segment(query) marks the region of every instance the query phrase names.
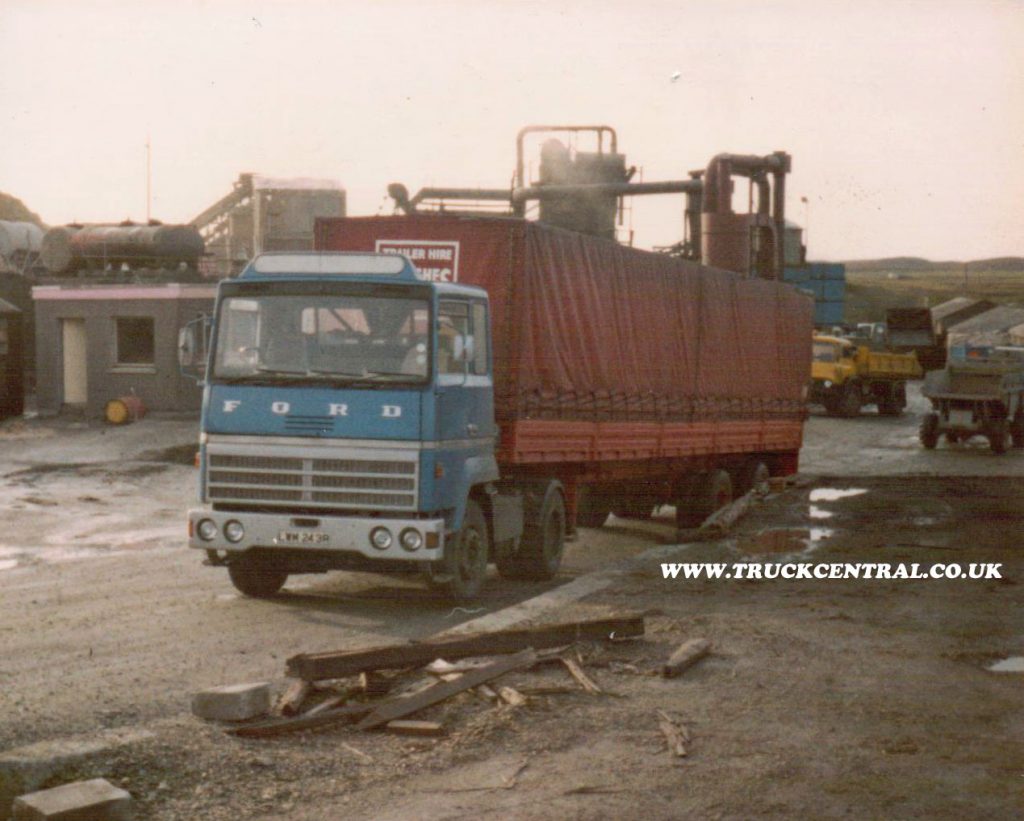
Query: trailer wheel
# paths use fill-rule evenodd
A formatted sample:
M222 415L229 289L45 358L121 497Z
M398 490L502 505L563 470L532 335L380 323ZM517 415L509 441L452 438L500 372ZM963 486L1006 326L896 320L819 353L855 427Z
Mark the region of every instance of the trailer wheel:
M698 528L712 513L732 502L733 488L731 477L725 470L714 470L694 477L688 484L688 490L676 503L676 524L679 529Z
M466 600L478 596L484 584L489 558L489 546L487 522L480 506L475 500L469 500L464 514L462 528L445 546L442 580L434 583L435 587L453 599Z
M1009 427L1005 419L992 424L989 431L986 435L993 453L998 455L1004 453L1007 448L1007 440Z
M739 480L736 486L738 494L742 494L752 491L765 495L768 491L770 475L770 468L761 460L751 460L745 463L739 476Z
M939 418L937 414L933 413L928 413L922 420L919 431L919 438L923 447L930 450L934 449L937 445L939 437Z
M271 557L257 553L246 552L236 558L228 564L228 573L233 586L246 596L257 598L268 598L278 593L285 583L289 574Z
M585 486L580 489L577 499L577 506L576 523L578 527L599 528L603 526L611 512L611 503L606 493L594 486Z
M1010 427L1010 432L1013 448L1018 449L1024 448L1024 414L1019 414L1013 421Z
M546 487L541 500L540 493L528 493L524 513L524 528L520 541L519 549L510 555L498 558L496 562L502 578L513 579L546 580L554 577L560 567L564 550L566 527L566 513L564 500L559 484L552 482Z
M862 404L862 400L860 386L854 382L849 382L844 389L838 402L837 409L838 415L845 418L853 418L860 414Z

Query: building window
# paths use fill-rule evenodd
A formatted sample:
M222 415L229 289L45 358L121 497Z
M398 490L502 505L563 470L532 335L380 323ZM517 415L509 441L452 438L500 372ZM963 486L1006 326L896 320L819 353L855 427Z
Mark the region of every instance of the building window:
M118 366L153 366L155 362L155 352L154 321L152 317L116 317L116 342L115 361Z

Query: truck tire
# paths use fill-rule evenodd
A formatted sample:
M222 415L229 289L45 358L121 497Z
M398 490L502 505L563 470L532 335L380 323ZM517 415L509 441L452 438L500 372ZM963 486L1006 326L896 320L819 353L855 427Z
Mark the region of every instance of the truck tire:
M1009 430L1009 426L1005 419L992 424L986 436L989 442L991 451L995 454L1003 454L1007 449L1007 441Z
M284 586L289 574L272 557L251 552L246 552L237 557L228 564L228 573L233 586L244 595L255 598L266 598L274 596Z
M480 505L475 500L468 500L461 529L446 545L440 580L432 582L434 587L453 599L464 600L476 598L484 585L489 558L489 544L487 522Z
M1010 426L1010 434L1013 448L1018 449L1024 448L1024 414L1018 414L1014 419Z
M852 418L857 417L860 413L862 405L862 400L860 386L854 382L848 382L838 400L837 409L838 415L844 418Z
M524 509L524 527L518 550L509 555L501 557L496 561L500 575L507 579L547 580L555 576L560 566L564 550L566 527L566 513L564 500L560 486L552 481L543 491L533 491L526 494Z
M934 449L937 445L939 438L939 416L935 413L928 413L922 420L919 430L919 439L923 447L930 450Z
M676 504L676 526L681 529L697 528L713 513L731 502L733 495L733 487L731 478L725 470L714 470L692 478Z
M771 474L768 466L765 462L755 459L746 462L739 474L738 481L734 484L737 496L752 491L763 494L767 493Z
M578 527L597 528L602 527L610 514L612 505L607 493L601 489L594 486L585 486L580 489L577 499L576 523Z

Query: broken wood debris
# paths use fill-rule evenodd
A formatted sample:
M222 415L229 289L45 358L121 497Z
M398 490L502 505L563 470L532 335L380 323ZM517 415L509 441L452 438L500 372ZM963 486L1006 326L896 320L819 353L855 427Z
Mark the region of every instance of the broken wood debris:
M510 686L502 686L498 688L498 695L505 703L512 707L517 707L524 706L528 703L526 697L516 689Z
M672 678L677 676L706 656L710 652L711 644L706 638L695 638L684 643L674 652L662 667L662 676L666 678Z
M227 729L228 734L237 736L254 738L271 737L288 733L321 728L337 724L355 722L374 710L373 704L349 704L312 715L305 714L290 718L275 719L254 724Z
M384 725L393 720L403 718L464 691L491 681L509 672L527 667L533 664L537 656L531 647L521 652L498 661L486 667L467 672L455 681L437 683L433 686L415 695L404 698L393 698L379 705L356 725L357 729L368 730Z
M686 744L690 741L690 736L685 728L678 725L663 710L658 710L659 722L659 727L665 738L668 750L674 757L687 757L687 752Z
M291 683L288 687L280 696L274 706L273 713L279 716L292 716L301 712L302 705L312 691L312 685L308 682L299 680Z
M561 661L570 674L585 691L592 694L602 694L603 690L590 678L586 674L577 662L567 657L562 657Z
M644 621L642 615L558 624L431 640L405 645L394 645L351 651L339 651L314 654L300 654L287 660L288 675L309 681L342 678L367 671L413 667L425 665L439 658L454 660L471 657L516 653L526 648L549 648L579 641L638 637L644 635Z
M389 722L385 725L385 729L390 732L401 735L424 737L433 737L445 735L445 730L442 724L430 721L414 720L394 720Z

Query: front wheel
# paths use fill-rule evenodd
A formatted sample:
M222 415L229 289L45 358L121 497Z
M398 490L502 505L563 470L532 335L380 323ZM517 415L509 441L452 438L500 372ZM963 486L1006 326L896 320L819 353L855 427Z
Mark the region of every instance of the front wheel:
M937 445L939 438L939 416L935 413L929 413L922 420L919 431L919 438L923 447L930 450L934 449Z
M289 574L272 558L264 555L249 553L245 553L233 560L228 566L229 577L235 588L245 595L254 598L268 598L278 593L285 583Z
M443 562L443 578L434 585L452 598L463 600L477 597L484 585L489 557L489 545L487 523L480 505L474 499L467 502L461 530L446 544Z
M861 391L859 385L851 382L847 384L842 394L838 404L838 413L841 417L848 418L853 418L860 414L862 403Z
M1000 421L992 424L990 431L986 434L989 442L991 451L995 454L1002 454L1007 450L1008 424L1004 421Z

